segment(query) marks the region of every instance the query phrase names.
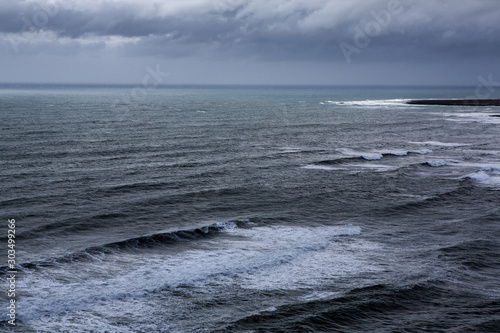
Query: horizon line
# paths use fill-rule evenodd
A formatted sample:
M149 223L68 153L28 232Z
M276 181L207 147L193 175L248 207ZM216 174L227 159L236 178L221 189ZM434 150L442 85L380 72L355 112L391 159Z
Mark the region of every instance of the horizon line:
M438 84L350 84L297 84L293 83L289 84L267 83L171 83L169 84L161 84L154 86L148 87L148 89L160 89L181 87L184 88L234 88L243 87L284 88L369 88L469 88L475 86L472 84L458 84L454 85ZM0 88L7 86L15 86L19 87L26 86L47 86L60 87L64 86L71 87L120 87L127 88L140 87L140 84L128 83L97 83L53 82L0 82Z

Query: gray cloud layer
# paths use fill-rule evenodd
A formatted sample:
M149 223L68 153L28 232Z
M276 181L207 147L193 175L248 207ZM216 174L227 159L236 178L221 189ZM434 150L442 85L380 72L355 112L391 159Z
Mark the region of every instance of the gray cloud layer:
M0 81L30 82L137 82L144 74L144 67L159 64L171 73L168 82L187 83L250 83L425 84L453 84L457 83L476 84L479 76L493 75L495 82L500 76L498 61L500 57L500 4L497 0L216 0L0 0L0 63Z
M81 44L81 49L103 47L102 39L108 36L124 38L118 49L126 55L150 55L172 57L201 56L219 58L241 58L271 60L343 60L343 54L339 46L342 41L360 50L367 46L365 40L359 38L359 31L371 32L369 39L370 52L351 53L360 60L393 61L402 57L418 61L452 54L456 57L500 55L500 5L498 0L446 0L440 1L346 0L222 0L216 1L200 0L163 2L155 1L115 1L59 2L7 1L0 4L0 32L7 33L13 38L23 38L32 44L42 43L42 47L32 47L30 52L40 52L44 43L49 47L50 41L41 41L39 37L25 38L31 32L52 32L56 39L65 39L67 43L57 49L75 48L74 40ZM389 17L384 16L391 5L399 9ZM376 13L380 15L378 24Z

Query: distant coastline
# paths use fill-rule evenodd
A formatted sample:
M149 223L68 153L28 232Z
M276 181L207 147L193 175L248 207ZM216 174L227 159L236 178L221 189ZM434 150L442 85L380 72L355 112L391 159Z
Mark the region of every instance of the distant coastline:
M418 105L434 105L457 106L500 106L500 99L457 99L455 100L411 100L406 102L407 104Z

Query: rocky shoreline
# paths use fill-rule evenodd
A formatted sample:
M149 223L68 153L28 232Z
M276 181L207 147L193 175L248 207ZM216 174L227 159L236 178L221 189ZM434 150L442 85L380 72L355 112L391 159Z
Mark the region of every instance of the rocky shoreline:
M411 100L406 102L407 104L418 105L433 105L456 106L500 106L500 99L457 99L455 100Z

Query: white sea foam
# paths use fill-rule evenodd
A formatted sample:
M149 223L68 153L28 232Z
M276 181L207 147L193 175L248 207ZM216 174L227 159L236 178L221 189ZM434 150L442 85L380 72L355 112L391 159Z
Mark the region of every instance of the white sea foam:
M304 150L303 148L295 147L279 147L280 153L295 153L300 152Z
M337 297L341 294L338 292L337 292L316 291L315 291L311 293L300 298L306 301L309 301L327 299Z
M366 160L379 160L383 158L383 155L380 153L361 153L361 155L360 156Z
M429 149L411 150L397 150L399 149L370 152L355 151L351 149L346 148L342 148L337 150L345 155L352 156L361 157L366 160L378 160L383 159L384 155L405 156L411 153L425 155L433 152Z
M374 270L366 255L366 248L372 248L376 245L361 240L344 244L337 241L341 236L356 236L361 234L361 228L351 225L316 227L268 226L248 228L239 228L233 223L220 224L228 237L207 238L197 241L195 247L176 253L149 253L146 257L143 252L109 253L99 261L68 263L38 271L27 273L23 278L23 291L25 295L19 299L19 305L23 310L20 316L26 321L37 320L44 316L57 316L63 313L85 311L103 302L112 302L119 300L134 299L143 295L181 286L196 287L234 285L245 288L258 289L292 289L313 286L322 280ZM74 274L75 269L79 274Z
M301 168L313 170L323 170L330 171L339 170L343 170L346 168L333 167L324 165L320 165L311 164L303 166Z
M264 312L273 312L277 311L277 308L275 307L271 307L267 308L261 311Z
M480 171L478 172L469 174L465 176L465 177L470 179L475 182L490 186L494 186L495 187L500 186L500 175L492 175L484 171Z
M384 172L394 170L396 170L400 168L399 166L395 166L379 164L367 163L361 163L357 164L345 164L346 167L356 168L363 168L372 169L375 171L380 172Z
M346 148L342 148L337 150L345 155L360 157L367 160L379 160L383 158L382 154L378 152L361 152L355 151L351 149Z
M409 152L410 151L404 150L388 150L390 151L385 151L381 153L385 155L403 156L407 156Z
M443 160L435 160L426 162L429 166L434 167L438 167L445 166L449 163L447 161Z
M433 151L429 149L421 149L419 150L411 150L407 152L412 153L419 154L423 155L432 153Z
M436 141L425 141L423 142L408 142L411 144L430 145L434 146L453 147L467 146L471 144L461 143L448 143Z
M312 228L280 227L279 231L271 227L265 232L256 232L252 229L246 230L238 230L238 234L245 236L244 247L252 253L266 253L266 264L257 269L253 269L247 273L240 275L242 279L240 285L245 288L262 290L287 289L293 290L313 287L334 279L338 276L348 276L362 272L379 271L380 267L375 267L365 255L366 251L375 250L378 245L362 240L350 239L350 242L341 244L332 241L341 236L353 236L361 234L361 229L355 226L347 225L338 227L320 227Z
M339 148L337 151L349 157L345 159L337 157L338 162L342 166L336 165L335 166L320 164L309 164L301 167L305 169L320 170L332 171L337 170L344 170L364 168L371 169L377 172L383 172L396 170L408 164L382 164L375 162L383 159L389 155L400 157L406 156L409 154L428 154L433 152L429 149L413 150L407 150L395 149L380 151L358 151L348 148ZM361 158L366 161L360 161L356 158ZM335 165L335 159L331 162ZM398 163L395 159L392 161ZM369 163L369 161L374 161L373 163ZM354 157L351 161L350 157Z
M500 117L496 117L494 116L500 114L500 112L495 113L475 112L467 112L465 113L445 113L443 115L448 118L445 119L450 121L467 122L475 122L493 124L500 124Z
M385 100L369 100L347 101L333 101L329 100L325 102L331 104L336 105L354 106L371 107L378 107L382 106L386 107L395 106L406 106L407 99L389 99Z

